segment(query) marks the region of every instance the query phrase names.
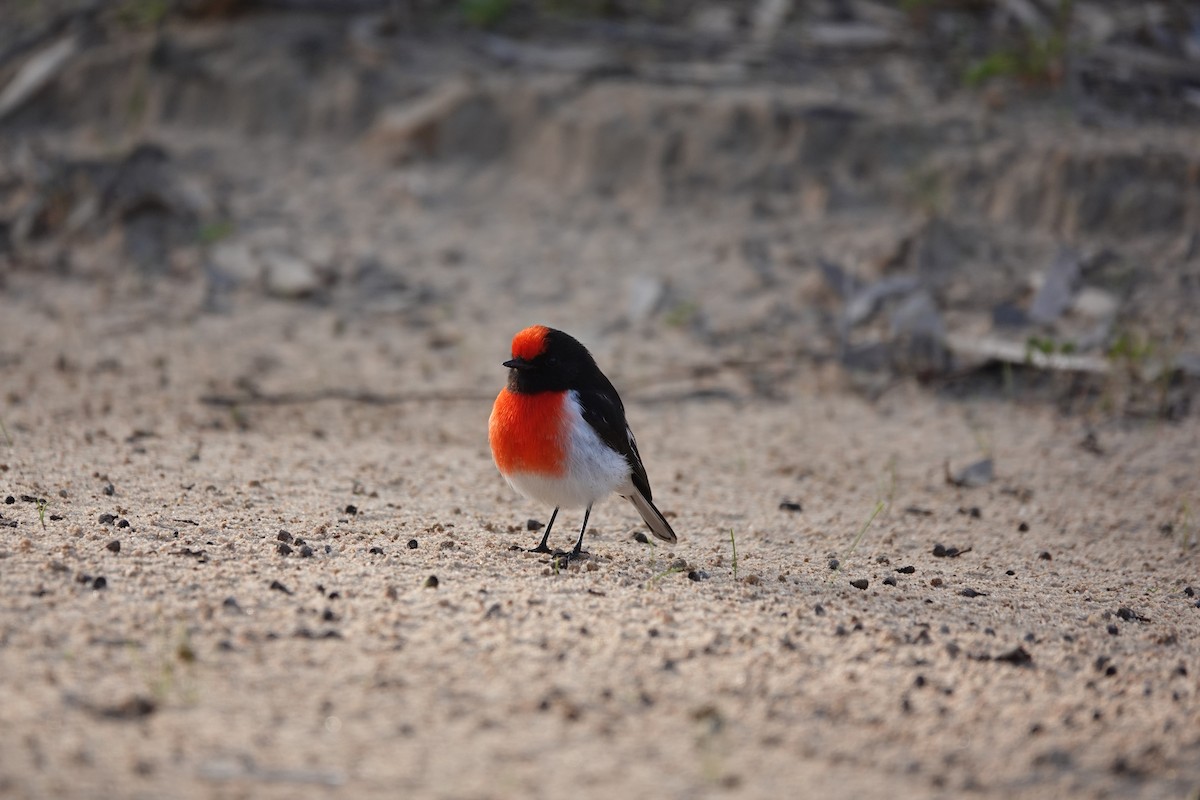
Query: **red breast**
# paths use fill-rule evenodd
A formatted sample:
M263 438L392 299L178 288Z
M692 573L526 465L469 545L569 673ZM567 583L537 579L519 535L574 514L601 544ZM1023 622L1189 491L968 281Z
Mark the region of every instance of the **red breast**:
M495 402L489 422L489 440L495 462L502 473L507 474L524 472L552 476L564 476L566 469L567 432L565 422L565 392L543 392L535 394L521 394L510 391L506 388L500 392Z

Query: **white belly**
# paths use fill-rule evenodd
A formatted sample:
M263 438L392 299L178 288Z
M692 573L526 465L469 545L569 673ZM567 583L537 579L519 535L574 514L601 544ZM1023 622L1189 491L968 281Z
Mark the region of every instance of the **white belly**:
M573 391L568 393L568 408L564 425L568 428L567 468L562 476L550 476L532 473L514 473L507 476L508 482L520 493L532 499L557 507L571 508L588 506L614 492L626 495L633 491L630 479L631 469L626 459L603 443L593 429L582 419L577 394Z

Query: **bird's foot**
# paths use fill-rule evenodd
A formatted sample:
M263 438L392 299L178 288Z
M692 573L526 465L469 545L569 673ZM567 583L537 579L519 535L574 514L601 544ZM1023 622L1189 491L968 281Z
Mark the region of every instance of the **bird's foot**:
M543 542L536 547L527 549L526 552L535 553L541 553L550 554L554 552Z

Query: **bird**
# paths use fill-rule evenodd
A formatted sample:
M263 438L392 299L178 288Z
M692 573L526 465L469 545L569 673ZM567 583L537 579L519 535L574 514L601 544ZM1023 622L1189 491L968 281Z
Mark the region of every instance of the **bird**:
M518 493L554 507L539 544L529 552L552 553L547 543L560 508L584 508L583 523L573 550L565 554L567 561L585 556L583 542L593 504L614 492L632 503L656 538L674 544L678 539L670 524L652 501L651 487L619 394L584 345L565 332L542 325L529 326L514 335L510 359L501 364L508 369L507 383L495 400L489 420L489 442L494 461L501 474Z

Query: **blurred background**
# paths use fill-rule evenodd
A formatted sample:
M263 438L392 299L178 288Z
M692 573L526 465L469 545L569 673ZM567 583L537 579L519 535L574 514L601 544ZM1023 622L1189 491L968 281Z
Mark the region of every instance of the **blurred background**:
M433 389L492 388L510 334L536 320L569 329L593 346L627 385L652 392L787 394L788 379L817 365L820 380L875 396L903 377L952 395L1000 395L1091 413L1177 418L1190 412L1200 369L1200 6L1183 0L1133 3L1099 0L653 0L3 0L0 30L0 286L11 293L44 282L105 288L110 303L145 301L186 323L252 314L264 304L291 304L331 317L330 335L378 333L399 353L430 352L438 365L422 376ZM267 391L274 367L254 359L207 388L237 394ZM388 391L387 375L349 361L325 377L360 391Z

